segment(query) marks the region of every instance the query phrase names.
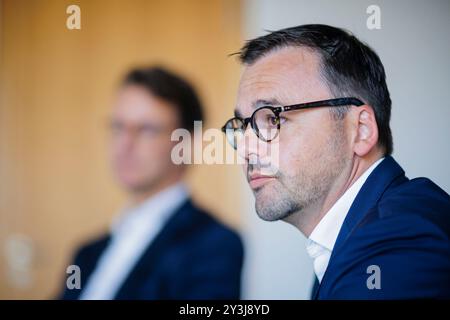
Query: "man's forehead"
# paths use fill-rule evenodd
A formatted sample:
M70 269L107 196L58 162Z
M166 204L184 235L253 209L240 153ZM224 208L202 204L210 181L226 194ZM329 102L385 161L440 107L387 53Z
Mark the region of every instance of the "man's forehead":
M304 64L304 63L309 64L318 60L318 54L311 49L306 47L301 47L287 46L285 47L276 48L266 53L249 66L249 69L264 66L270 67L273 65L277 68L290 68Z
M284 47L282 48L275 49L261 57L252 64L246 67L244 71L243 77L252 77L256 75L261 75L267 77L274 77L286 74L295 75L303 73L306 75L316 75L320 60L317 54L308 48L302 47Z
M320 90L321 82L319 72L319 61L317 55L309 49L294 47L285 47L287 48L277 49L263 57L259 59L253 64L245 68L242 75L239 87L237 110L241 112L244 107L253 109L258 107L262 102L266 101L273 102L270 104L284 103L288 103L290 99L295 100L291 103L298 103L304 92L315 90Z

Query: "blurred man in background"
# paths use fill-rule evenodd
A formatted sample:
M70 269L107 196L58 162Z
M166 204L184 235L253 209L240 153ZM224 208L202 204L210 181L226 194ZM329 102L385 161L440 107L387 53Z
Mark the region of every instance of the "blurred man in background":
M73 263L81 268L81 289L64 289L62 299L238 299L240 292L240 279L243 254L242 245L239 236L192 203L187 189L182 180L186 167L171 162L171 151L175 143L171 141L171 132L179 127L193 132L194 121L202 121L202 106L194 90L186 81L162 68L135 69L127 75L118 93L112 112L110 127L112 132L111 157L115 176L129 194L129 205L114 222L108 234L82 247L77 253Z

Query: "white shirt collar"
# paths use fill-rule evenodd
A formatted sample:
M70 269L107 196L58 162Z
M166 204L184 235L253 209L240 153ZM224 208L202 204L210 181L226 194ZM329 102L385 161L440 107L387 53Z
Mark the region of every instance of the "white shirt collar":
M189 196L188 190L184 183L180 182L163 190L146 200L138 206L126 208L113 220L111 227L111 232L113 236L135 230L143 228L150 225L163 225L164 223L175 210L179 206L186 201Z
M97 265L80 296L80 299L113 299L115 295L131 271L139 261L139 259L164 226L167 221L188 198L188 191L182 182L169 187L153 196L138 206L124 210L114 221L111 229L112 241L102 253Z

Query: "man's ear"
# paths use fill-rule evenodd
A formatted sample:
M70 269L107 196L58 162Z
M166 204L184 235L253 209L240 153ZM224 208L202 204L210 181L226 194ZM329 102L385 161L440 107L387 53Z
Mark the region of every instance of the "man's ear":
M374 111L369 105L364 105L359 107L355 108L356 113L355 118L357 122L356 125L357 130L354 142L354 151L358 156L362 157L366 155L377 145L378 141L378 129Z

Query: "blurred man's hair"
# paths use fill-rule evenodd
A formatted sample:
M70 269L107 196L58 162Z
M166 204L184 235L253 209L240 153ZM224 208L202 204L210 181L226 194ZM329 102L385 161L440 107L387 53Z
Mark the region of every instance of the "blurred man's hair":
M194 127L194 121L203 121L203 109L199 98L194 88L188 81L177 75L162 67L147 67L134 69L128 73L123 81L122 85L135 85L142 86L155 96L163 99L174 105L178 112L180 121L180 127L192 131Z
M360 99L373 108L377 123L379 134L379 145L383 147L386 154L391 154L393 150L393 143L391 131L389 124L391 112L391 101L385 78L385 70L379 57L370 47L360 41L350 33L344 30L326 25L310 24L279 30L252 40L248 41L239 53L241 62L245 64L250 65L260 58L277 49L288 47L306 47L319 54L321 62L321 74L334 97L354 96ZM338 119L343 119L349 107L331 108L332 115Z

